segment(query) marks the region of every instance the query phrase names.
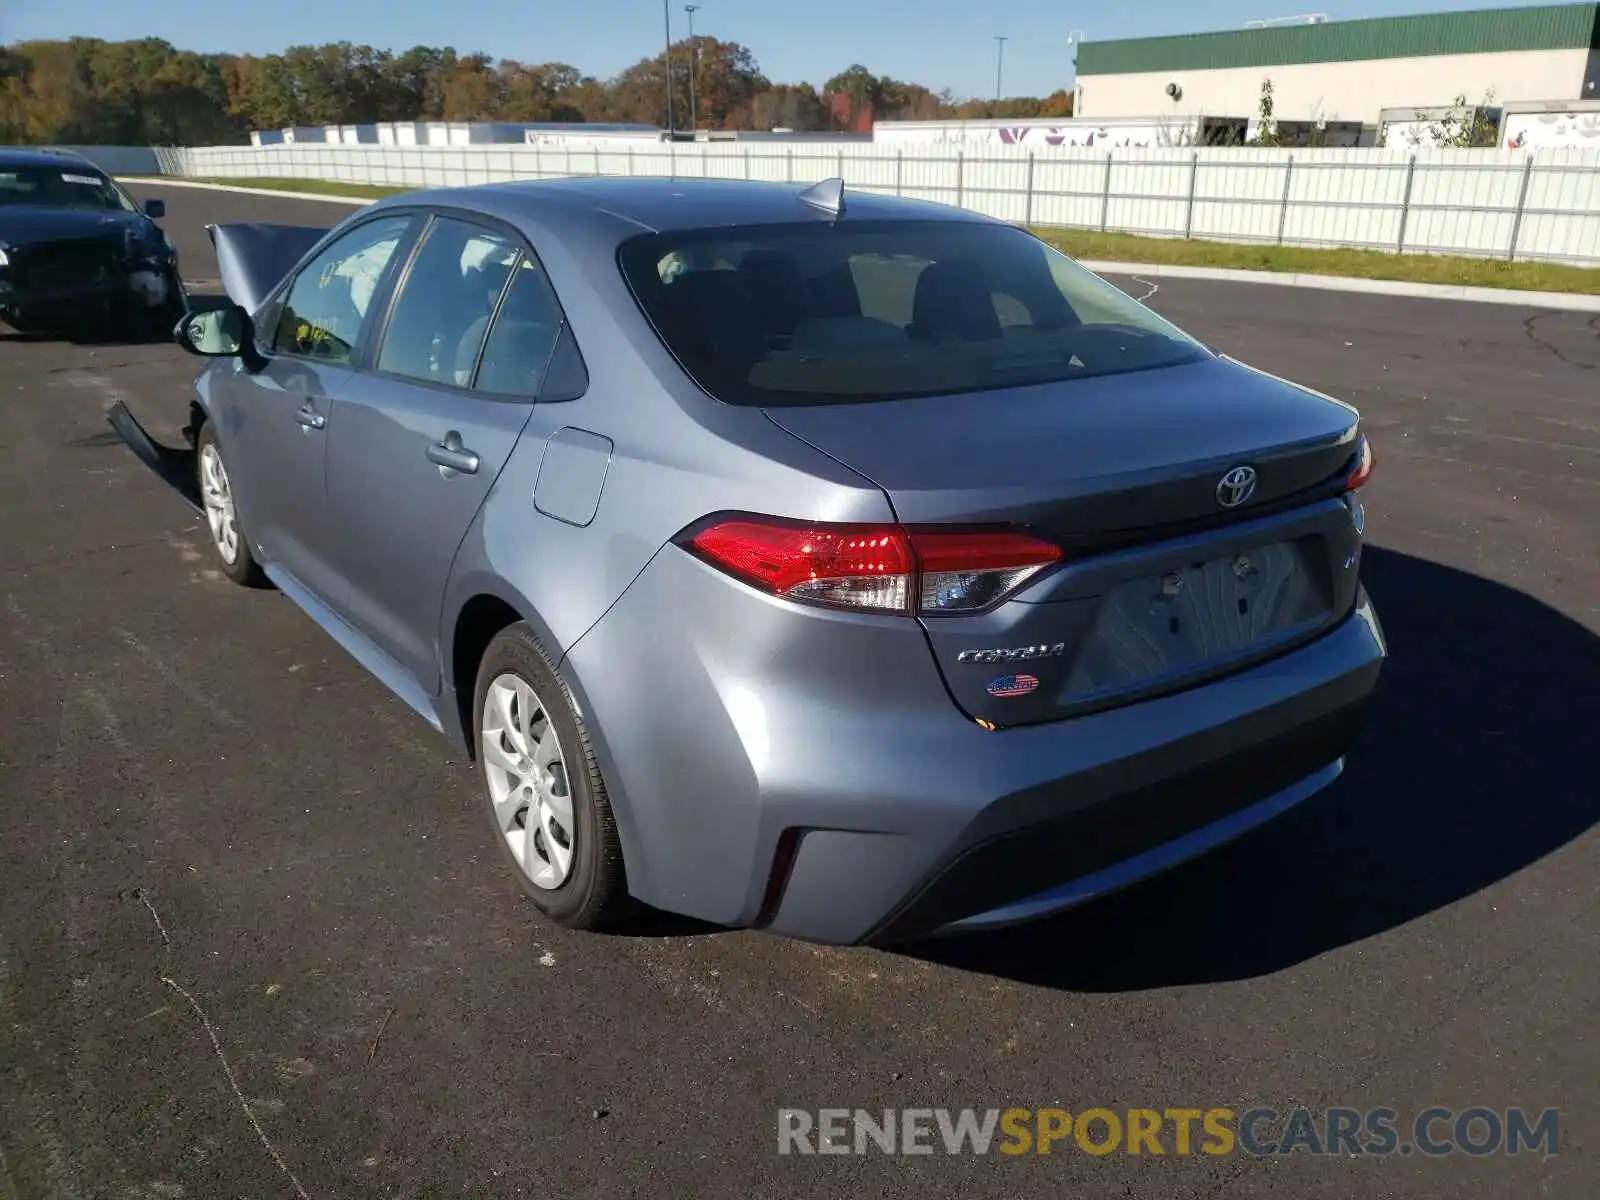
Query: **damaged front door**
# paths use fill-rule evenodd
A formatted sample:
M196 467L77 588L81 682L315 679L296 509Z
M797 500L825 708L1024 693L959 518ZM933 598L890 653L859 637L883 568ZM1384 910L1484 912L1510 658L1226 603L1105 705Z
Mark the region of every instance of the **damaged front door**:
M396 214L362 222L339 236L305 264L286 290L282 300L259 313L266 326L255 331L261 363L250 371L237 359L234 370L217 372L212 391L213 417L233 474L242 520L260 560L284 572L325 603L341 609L344 594L343 569L336 559L328 532L325 468L328 428L336 419L336 398L352 378L359 350L393 265L399 262L415 221L410 214Z

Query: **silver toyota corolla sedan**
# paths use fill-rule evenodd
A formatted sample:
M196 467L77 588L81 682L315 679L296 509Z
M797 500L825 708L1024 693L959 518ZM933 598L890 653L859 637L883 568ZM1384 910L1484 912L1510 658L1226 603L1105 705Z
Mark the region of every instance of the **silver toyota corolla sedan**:
M1387 651L1359 578L1369 447L1353 408L1217 354L1021 229L947 207L817 185L583 178L411 193L362 208L331 231L255 224L211 228L231 306L185 316L176 338L210 361L196 382L188 449L157 446L120 405L110 418L134 450L206 515L221 569L241 584L273 584L429 723L476 758L485 817L522 889L551 920L582 929L615 923L639 902L708 921L834 943L897 942L1035 918L1124 886L1212 848L1291 808L1338 777Z

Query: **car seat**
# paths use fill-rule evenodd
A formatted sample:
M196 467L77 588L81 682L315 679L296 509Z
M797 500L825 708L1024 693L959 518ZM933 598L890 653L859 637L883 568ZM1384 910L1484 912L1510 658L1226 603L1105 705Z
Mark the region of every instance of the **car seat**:
M745 382L752 367L767 356L767 340L763 321L752 309L749 295L737 271L714 269L687 272L663 289L662 318L672 331L668 340L681 347L686 358L696 367L736 382Z
M799 264L792 256L779 251L758 249L747 252L738 264L738 274L767 330L776 335L792 335L808 307L809 284Z

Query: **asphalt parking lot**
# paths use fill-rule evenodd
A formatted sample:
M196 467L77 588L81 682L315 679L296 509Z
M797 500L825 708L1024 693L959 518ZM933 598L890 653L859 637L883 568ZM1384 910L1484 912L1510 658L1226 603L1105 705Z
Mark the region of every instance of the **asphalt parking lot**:
M1337 786L1269 829L1140 889L1037 926L903 954L815 947L748 933L688 933L666 924L626 938L568 934L541 923L500 870L467 766L278 594L236 589L211 568L203 526L120 445L103 415L120 398L157 434L176 437L197 363L170 345L81 344L0 334L0 1199L421 1196L698 1197L1504 1197L1593 1195L1600 1141L1600 795L1593 770L1600 717L1600 317L1514 308L1169 280L1149 302L1212 346L1360 405L1377 449L1364 571L1394 653L1362 747ZM1088 1154L1065 1142L1049 1155L779 1156L778 1109L1053 1107L1349 1107L1560 1108L1560 1155L1357 1158ZM215 290L205 220L333 221L341 207L205 191L138 189L164 198L188 277Z

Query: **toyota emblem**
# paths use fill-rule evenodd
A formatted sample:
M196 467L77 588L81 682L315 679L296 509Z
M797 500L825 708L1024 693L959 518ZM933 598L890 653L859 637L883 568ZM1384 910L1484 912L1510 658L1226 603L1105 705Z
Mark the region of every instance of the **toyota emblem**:
M1251 498L1255 490L1257 479L1256 471L1251 466L1239 465L1226 472L1217 485L1215 493L1217 501L1222 507L1231 509L1241 505Z

